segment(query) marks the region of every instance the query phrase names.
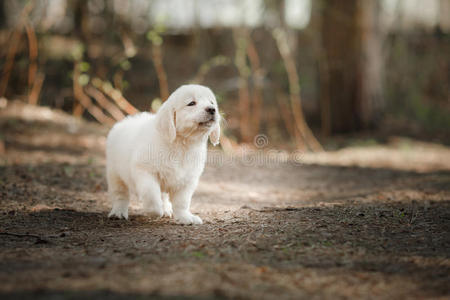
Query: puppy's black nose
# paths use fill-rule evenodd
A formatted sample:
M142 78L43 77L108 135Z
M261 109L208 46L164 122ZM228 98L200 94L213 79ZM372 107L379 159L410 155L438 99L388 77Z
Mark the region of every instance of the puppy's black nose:
M205 109L206 111L207 112L212 115L214 115L216 110L215 109L214 107L209 107Z

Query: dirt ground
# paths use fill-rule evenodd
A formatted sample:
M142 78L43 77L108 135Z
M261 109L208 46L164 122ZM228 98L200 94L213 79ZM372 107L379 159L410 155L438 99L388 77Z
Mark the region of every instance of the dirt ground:
M193 199L192 210L203 218L205 225L181 226L168 219L152 220L139 212L139 204L134 204L129 221L107 219L109 207L106 194L103 150L107 129L45 108L11 103L0 114L0 299L47 298L57 299L92 298L166 298L335 299L343 298L398 299L450 299L450 150L443 146L395 138L390 144L353 147L330 153L301 155L295 159L272 161L234 157L214 152L216 159L208 164Z

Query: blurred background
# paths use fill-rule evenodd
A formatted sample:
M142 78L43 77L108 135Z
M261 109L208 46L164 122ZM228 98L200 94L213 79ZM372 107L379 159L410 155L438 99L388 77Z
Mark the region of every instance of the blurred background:
M271 146L289 149L334 149L355 141L365 144L382 143L390 136L400 135L445 144L449 143L450 111L449 85L450 79L450 0L385 0L381 1L337 0L151 0L85 0L18 1L4 0L0 2L0 94L2 107L11 99L20 99L30 104L60 109L71 114L108 125L138 110L156 111L169 94L181 84L194 83L207 85L215 92L226 123L224 127L226 145L251 144L256 135L263 134L268 137Z
M417 299L449 299L450 273L450 0L28 0L0 0L0 299L147 299L313 299ZM169 218L150 220L138 201L132 199L129 222L106 218L110 208L105 177L105 141L110 126L127 115L142 111L156 112L171 92L186 82L207 85L215 92L224 120L221 148L211 146L203 175L193 197L191 210L206 222L200 226L178 226Z

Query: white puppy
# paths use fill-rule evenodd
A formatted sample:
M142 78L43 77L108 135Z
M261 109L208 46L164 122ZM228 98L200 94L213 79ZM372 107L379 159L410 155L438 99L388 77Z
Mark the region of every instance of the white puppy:
M112 204L112 209L109 215L127 219L130 193L137 195L144 205L144 209L155 216L173 216L180 224L202 224L201 218L191 213L190 208L191 198L197 186L199 178L203 171L207 153L207 140L209 135L211 142L215 145L219 144L220 130L220 117L215 97L209 88L199 85L184 85L177 89L160 108L156 114L142 113L128 117L114 125L108 136L106 148L108 193Z

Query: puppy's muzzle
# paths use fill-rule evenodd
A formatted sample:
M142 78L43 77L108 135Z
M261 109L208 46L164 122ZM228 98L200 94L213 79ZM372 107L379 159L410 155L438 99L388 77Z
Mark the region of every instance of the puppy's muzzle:
M209 107L205 109L206 112L211 115L215 115L216 109L213 107Z
M208 107L204 110L207 112L206 120L202 122L199 123L200 126L205 126L209 127L210 126L215 122L216 118L216 109L213 107Z

